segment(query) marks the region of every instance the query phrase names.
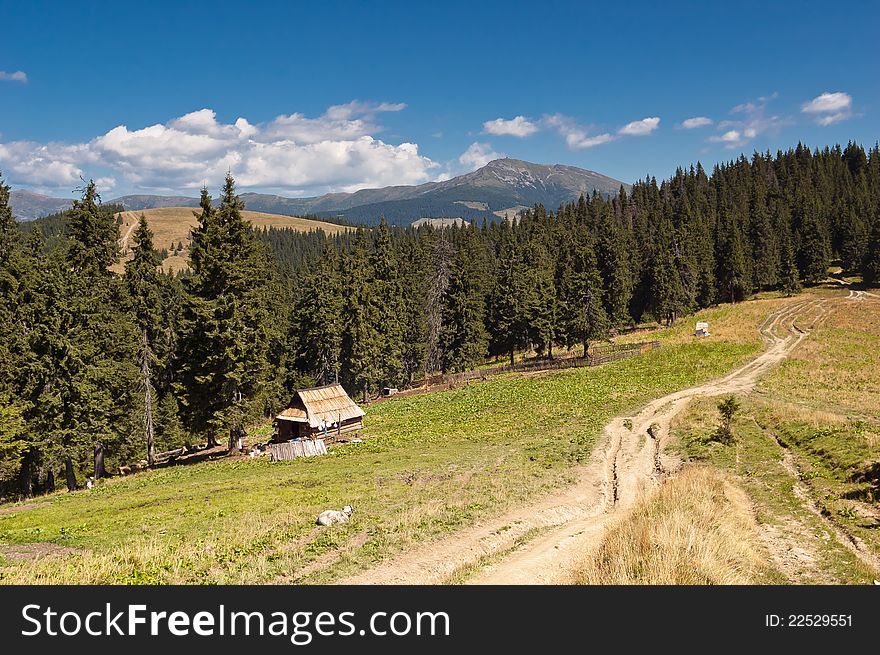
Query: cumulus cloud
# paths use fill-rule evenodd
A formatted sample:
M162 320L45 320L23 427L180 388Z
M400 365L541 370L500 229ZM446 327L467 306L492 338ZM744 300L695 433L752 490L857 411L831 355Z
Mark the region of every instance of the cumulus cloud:
M540 129L539 125L527 119L524 116L520 115L508 120L501 118L494 119L483 123L483 131L487 134L499 136L512 136L520 138L527 137L535 133Z
M709 137L709 141L723 143L733 143L737 144L742 142L743 134L737 130L730 130L722 134Z
M352 190L363 187L421 183L430 180L438 164L420 154L416 143L389 144L373 135L382 129L375 121L379 113L401 111L404 104L355 102L330 107L317 118L298 113L282 115L266 123L254 124L242 117L229 124L218 120L215 111L206 108L177 117L167 122L134 129L122 124L85 143L74 144L19 142L0 143L0 165L11 182L31 186L69 188L92 171L108 169L103 181L116 186L120 177L128 186L157 191L197 189L208 180L219 180L231 169L241 187L270 188L295 193L321 193L331 190Z
M683 120L680 125L681 128L686 129L693 129L708 126L713 124L712 119L702 116L698 116Z
M842 92L824 92L815 98L803 104L801 109L802 113L815 114L817 123L823 126L829 125L851 117L852 98L849 94Z
M618 130L618 134L626 136L644 136L650 134L659 127L660 117L649 117L636 121L630 122Z
M467 149L458 159L459 163L463 167L469 172L477 169L496 159L502 158L506 155L494 151L488 143L473 142Z
M22 71L8 72L4 71L0 71L0 81L13 81L17 82L26 83L28 80L27 74Z

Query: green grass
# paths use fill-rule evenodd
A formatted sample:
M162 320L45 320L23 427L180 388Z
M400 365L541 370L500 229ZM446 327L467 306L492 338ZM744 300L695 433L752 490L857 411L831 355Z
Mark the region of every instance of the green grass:
M691 320L667 332L665 347L642 356L596 368L568 370L534 377L500 376L454 390L390 400L368 408L363 443L336 447L331 455L271 464L264 460L236 459L173 467L110 480L94 490L55 494L41 507L0 515L0 555L4 544L47 542L76 549L75 553L24 562L0 561L0 580L9 583L223 583L326 582L364 568L414 544L435 538L574 480L572 467L588 459L603 423L617 414L631 412L652 398L716 377L753 356L760 348L750 317L746 322L752 339L685 339ZM349 504L355 507L354 519L345 526L316 530L313 519L319 511ZM729 320L743 321L734 311Z
M832 536L832 531L827 523L808 509L794 493L795 478L783 465L783 452L770 433L761 423L767 416L766 401L753 399L744 401L742 413L732 426L736 442L727 446L709 438L718 423L717 399L701 399L693 402L674 430L679 454L687 461L707 463L734 474L753 502L756 522L773 526L778 531L790 534L792 543L797 543L817 558L816 573L806 570L803 577L789 582L837 582L863 584L869 583L875 574L867 568Z

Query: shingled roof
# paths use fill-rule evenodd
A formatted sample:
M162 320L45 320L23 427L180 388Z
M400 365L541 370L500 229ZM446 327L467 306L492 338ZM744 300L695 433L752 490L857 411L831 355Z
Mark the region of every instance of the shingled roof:
M322 419L330 424L364 416L365 412L349 397L341 385L337 383L318 387L301 389L297 391L290 406L278 415L276 419L300 422L308 422L313 429L319 427Z

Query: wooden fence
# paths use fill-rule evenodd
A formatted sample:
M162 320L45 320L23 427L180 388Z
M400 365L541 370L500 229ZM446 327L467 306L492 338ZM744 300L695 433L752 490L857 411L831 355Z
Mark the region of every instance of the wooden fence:
M456 386L473 379L480 379L488 376L511 372L526 372L575 368L595 366L609 362L638 356L650 350L660 347L660 341L654 341L596 346L590 349L586 357L570 357L551 359L541 358L509 364L471 370L458 373L436 375L431 377L428 382L428 386L443 385Z
M326 445L322 439L304 439L275 444L269 444L268 448L271 456L271 461L291 460L297 457L312 456L323 455L327 453Z

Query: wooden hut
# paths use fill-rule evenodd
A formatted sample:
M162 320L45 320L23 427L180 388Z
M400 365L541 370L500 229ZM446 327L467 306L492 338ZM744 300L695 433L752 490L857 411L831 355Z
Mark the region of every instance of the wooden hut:
M336 438L343 434L355 432L363 428L362 418L366 414L347 394L339 383L303 389L297 391L288 407L275 417L277 431L273 441L284 442L294 439Z

